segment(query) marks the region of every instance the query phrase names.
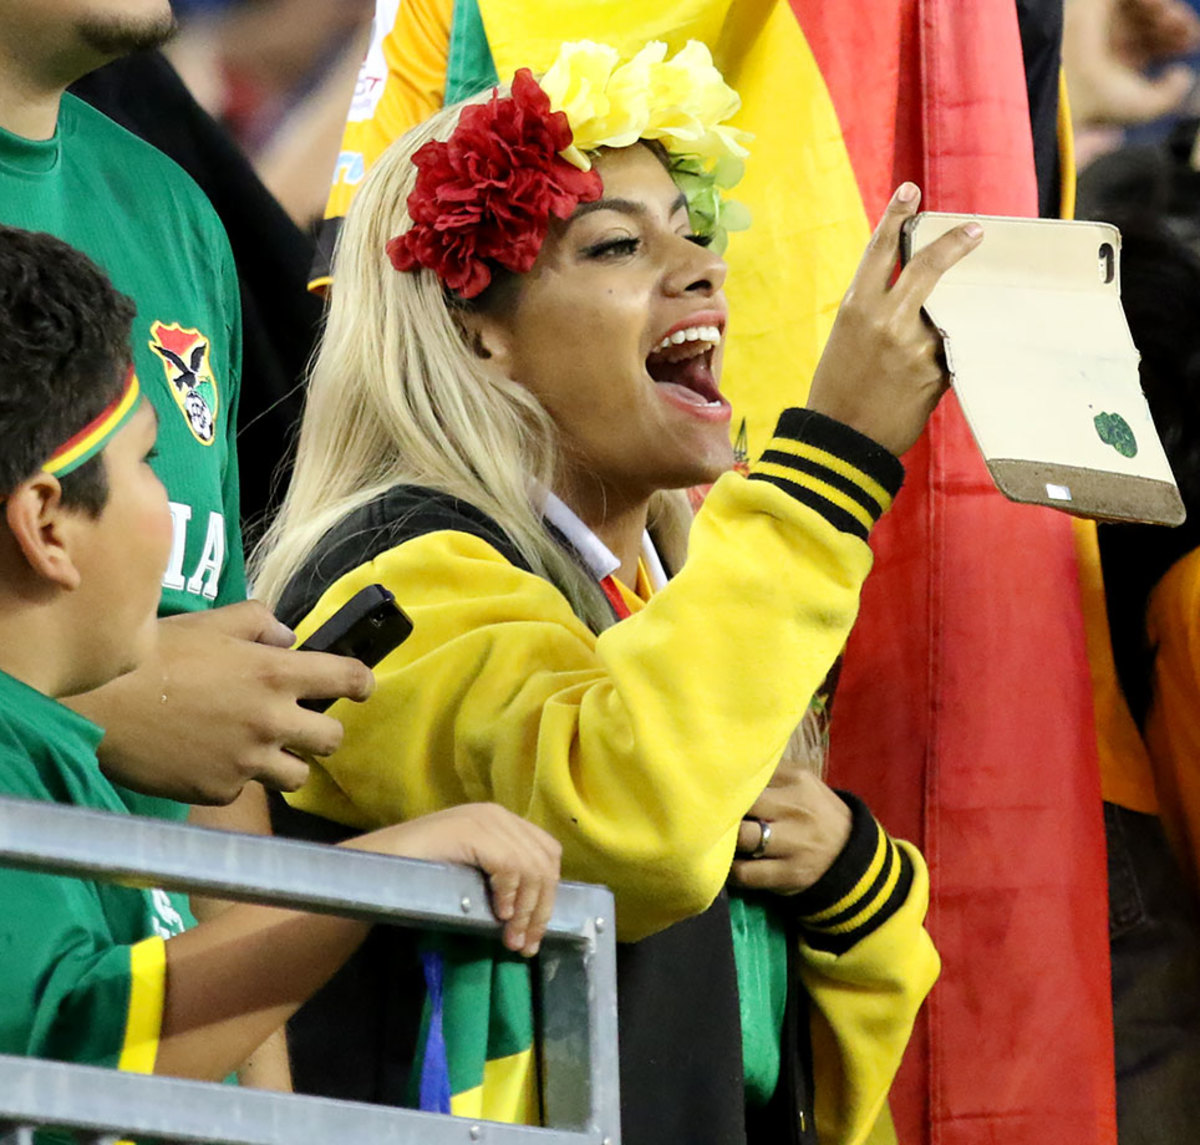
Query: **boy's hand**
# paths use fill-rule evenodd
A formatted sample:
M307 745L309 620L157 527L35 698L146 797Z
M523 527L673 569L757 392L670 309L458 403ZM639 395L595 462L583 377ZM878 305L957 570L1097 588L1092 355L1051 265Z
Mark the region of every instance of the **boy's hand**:
M308 765L291 752L322 756L339 747L343 729L335 718L299 707L298 699L341 697L364 701L373 689L373 674L360 662L326 653L304 653L288 650L295 636L260 603L249 601L217 609L160 620L158 652L133 672L96 691L71 699L70 705L107 730L98 754L105 774L114 781L140 791L195 803L226 803L234 799L251 778L284 790L296 790L307 778Z
M548 833L495 803L477 803L457 806L383 829L344 844L349 847L404 857L477 866L489 877L494 915L505 924L503 938L505 945L529 958L537 953L551 915L560 874L561 845Z

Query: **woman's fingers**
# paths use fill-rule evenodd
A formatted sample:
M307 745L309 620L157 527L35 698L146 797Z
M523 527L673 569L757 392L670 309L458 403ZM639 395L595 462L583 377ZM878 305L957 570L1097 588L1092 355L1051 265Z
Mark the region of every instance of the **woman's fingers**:
M984 233L980 223L971 221L954 228L918 252L903 269L892 288L892 296L898 312L910 318L917 315L944 274L979 245Z
M767 891L783 894L795 893L798 888L794 887L795 875L792 864L788 861L763 859L735 859L731 867L730 880L734 885L748 890Z
M921 192L915 184L907 181L895 191L869 242L850 288L850 294L881 295L887 291L900 250L901 233L905 221L916 213L920 202Z
M860 431L899 457L916 441L948 383L939 355L940 340L920 310L941 276L978 244L983 232L977 221L967 223L938 238L911 260L892 286L888 285L897 259L903 222L915 213L917 199L903 197L916 188L906 185L894 195L863 259L858 276L843 301L810 387L808 407Z
M736 848L736 855L750 855L762 844L763 832L761 821L753 817L753 810L739 825Z
M785 786L767 787L739 826L737 848L731 870L731 879L738 886L784 894L794 894L812 885L832 864L848 840L851 826L850 809L831 788L812 773L800 772ZM755 819L770 825L764 846L763 829Z

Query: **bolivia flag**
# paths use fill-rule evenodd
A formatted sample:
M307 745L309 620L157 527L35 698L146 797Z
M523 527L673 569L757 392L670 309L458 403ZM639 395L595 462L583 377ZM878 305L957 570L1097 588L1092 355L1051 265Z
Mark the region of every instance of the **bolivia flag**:
M928 926L944 960L943 975L921 1017L891 1102L899 1140L909 1145L1112 1145L1115 1135L1104 833L1077 558L1071 521L1050 511L1011 504L995 491L951 396L907 457L907 485L872 539L878 557L841 673L833 729L833 780L864 795L891 832L915 841L929 859L933 890ZM754 225L729 243L732 330L723 382L752 456L764 446L781 406L800 404L842 295L892 188L906 178L921 184L928 209L1034 216L1039 202L1015 0L478 0L478 15L462 0L379 0L401 31L425 7L446 27L436 52L416 33L383 42L383 52L416 51L406 89L412 121L392 124L374 141L380 123L351 123L329 214L336 217L379 148L437 105L453 48L450 25L480 17L497 74L507 80L520 65L545 70L563 40L595 38L631 55L648 40L703 40L744 103L735 123L755 134L747 175L734 194L753 211Z

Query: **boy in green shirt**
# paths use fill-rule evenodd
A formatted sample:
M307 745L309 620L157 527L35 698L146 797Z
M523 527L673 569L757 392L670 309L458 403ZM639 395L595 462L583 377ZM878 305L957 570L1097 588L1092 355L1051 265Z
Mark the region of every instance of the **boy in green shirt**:
M127 674L155 649L160 578L172 554L172 521L166 491L151 467L157 431L155 408L143 398L128 346L134 307L85 256L48 235L0 227L0 794L129 814L124 803L100 771L95 752L104 731L58 701ZM241 904L194 928L185 899L162 891L0 868L0 1051L212 1080L226 1076L328 978L364 937L365 924ZM496 915L506 921L505 943L527 954L535 953L551 910L558 869L558 845L543 832L494 805L470 805L363 836L347 845L387 854L476 864L490 874Z

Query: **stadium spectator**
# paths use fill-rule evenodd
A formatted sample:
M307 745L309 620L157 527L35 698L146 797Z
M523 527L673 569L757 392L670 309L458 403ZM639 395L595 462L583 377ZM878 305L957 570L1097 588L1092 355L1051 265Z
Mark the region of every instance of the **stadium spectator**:
M108 775L135 789L124 794L132 808L180 818L185 808L157 795L198 802L229 801L251 777L296 787L307 768L288 748L321 754L341 738L336 720L300 708L301 696L362 696L368 684L366 671L352 661L286 652L292 636L257 604L240 603L245 595L234 429L238 404L241 329L237 284L227 241L211 208L191 180L170 161L64 91L71 82L115 57L162 42L174 25L168 0L69 0L51 5L0 0L0 222L55 234L92 256L138 306L133 350L139 376L159 417L159 451L154 463L170 494L173 534L160 607L164 620L157 653L139 670L71 704L107 729L99 754Z
M244 538L260 533L281 495L282 446L292 441L302 411L301 379L313 348L321 314L321 303L304 291L313 253L313 239L293 222L257 176L252 165L223 128L196 103L161 51L137 53L112 62L72 84L70 91L174 160L194 179L215 210L229 239L241 290L242 324L242 378L237 413L240 506Z
M1200 335L1194 319L1200 304L1200 263L1161 217L1131 205L1106 213L1122 229L1121 298L1139 354L1143 388L1188 511L1188 520L1176 530L1137 524L1101 524L1099 538L1117 678L1141 739L1128 750L1128 770L1144 790L1141 799L1106 803L1119 1141L1124 1145L1164 1145L1191 1142L1200 1109L1200 935L1200 790L1196 724L1200 661L1196 647L1197 571L1200 567Z
M303 633L318 624L368 576L388 582L415 618L414 636L380 663L378 692L360 709L341 705L347 738L293 797L280 825L313 835L405 818L486 794L544 826L562 843L569 876L609 884L617 898L623 1139L629 1143L859 1142L886 1120L885 1096L937 959L922 926L928 877L916 849L892 841L856 799L836 795L783 750L848 634L870 558L866 538L903 477L897 458L919 434L946 381L919 306L941 271L978 242L978 227L954 231L890 284L902 221L916 209L917 188L906 184L892 200L833 331L804 409L784 412L769 450L747 477L730 473L729 407L718 388L726 322L723 263L708 246L723 214L714 181L737 166L739 137L722 123L738 104L697 43L666 63L649 53L614 72L615 51L568 44L541 84L519 71L511 94L441 111L384 152L358 191L341 236L330 315L312 378L293 482L258 569L258 589ZM538 1120L527 971L458 947L445 952L446 1046L453 1112L525 1122ZM385 1047L367 1033L387 994L387 978L357 965L294 1063L300 1080L307 1050L350 1062L360 1097L386 1098ZM670 491L718 479L693 526L686 564ZM575 93L566 115L550 114L546 91ZM717 166L678 158L699 151Z
M1066 0L1064 11L1063 42L1063 68L1069 93L1077 159L1081 168L1120 145L1134 125L1161 124L1167 131L1176 116L1195 113L1195 64L1200 47L1200 17L1189 0Z
M49 235L0 228L0 794L129 814L99 769L95 752L103 731L58 701L126 673L154 649L160 579L173 551L172 518L165 489L150 467L157 433L157 413L141 393L128 342L134 308L86 257ZM0 867L0 1052L211 1080L222 1079L287 1018L362 940L369 927L354 921L241 904L192 929L186 899L164 891ZM474 805L375 832L348 844L365 851L479 865L490 876L494 907L511 949L534 954L553 905L560 848L547 834L494 805ZM62 1141L62 1135L47 1130L38 1142Z

